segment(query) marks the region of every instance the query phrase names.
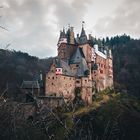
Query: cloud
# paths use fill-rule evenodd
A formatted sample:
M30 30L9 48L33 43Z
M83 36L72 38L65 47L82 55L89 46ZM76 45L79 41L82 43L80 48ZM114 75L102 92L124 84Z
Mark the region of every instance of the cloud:
M58 50L56 46L59 33L59 31L63 26L67 26L69 22L70 23L75 26L79 24L87 9L87 5L90 4L91 0L83 1L85 0L69 0L71 1L63 0L10 0L1 0L1 5L5 6L4 7L2 11L2 16L3 16L0 23L5 25L9 30L9 33L1 32L1 43L5 44L5 43L9 42L13 45L11 45L11 49L20 50L28 52L33 55L35 55L41 57L53 56L57 54L56 50Z
M61 30L63 26L67 28L69 23L75 27L76 32L79 32L81 27L81 21L86 20L88 30L91 31L95 30L97 35L111 35L121 33L128 33L134 36L139 36L140 34L138 29L140 28L140 21L139 23L140 15L139 16L140 11L139 7L140 3L139 0L131 1L133 0L117 0L112 2L112 0L105 0L107 1L101 0L62 0L0 0L4 8L0 9L0 15L2 15L2 18L0 18L0 24L9 29L9 32L4 31L0 30L0 45L4 46L8 43L11 43L10 49L12 49L24 51L36 56L41 57L46 57L53 56L57 55L57 43L59 35L59 31ZM113 13L109 12L115 9L117 4L120 4L120 7ZM93 29L93 25L96 24Z
M3 0L2 3L4 6L3 12L2 14L3 16L1 20L4 22L0 24L5 24L5 26L9 29L9 33L1 32L2 35L1 40L2 44L9 42L12 44L10 49L20 50L28 52L33 55L40 56L38 57L43 57L50 56L50 54L55 55L56 55L56 44L53 43L56 42L56 31L57 31L56 27L57 23L56 23L49 18L50 14L49 8L47 8L47 0L7 0ZM52 23L54 24L49 24L45 21L47 16L50 23L54 22Z
M54 13L55 17L57 20L57 21L59 28L63 26L68 26L69 23L73 25L71 26L76 26L80 24L82 22L83 18L86 13L88 6L88 4L89 6L91 2L92 4L92 0L69 0L69 2L66 0L59 0L61 1L55 0L51 0L50 4L53 5L54 9Z
M140 14L137 13L140 13L140 1L138 0L133 1L131 0L126 0L122 3L121 7L118 7L111 16L103 17L105 18L100 18L94 27L94 28L99 36L106 36L106 35L110 36L118 34L122 34L124 33L129 34L134 37L140 37L140 31L139 33L140 25Z

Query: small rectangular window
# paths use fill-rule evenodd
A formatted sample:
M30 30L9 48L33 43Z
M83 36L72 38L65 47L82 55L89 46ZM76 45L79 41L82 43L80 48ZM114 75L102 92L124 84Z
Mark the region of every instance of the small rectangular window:
M100 70L100 73L103 74L103 70Z
M79 65L76 65L76 67L79 67Z
M80 81L76 81L76 83L80 83Z

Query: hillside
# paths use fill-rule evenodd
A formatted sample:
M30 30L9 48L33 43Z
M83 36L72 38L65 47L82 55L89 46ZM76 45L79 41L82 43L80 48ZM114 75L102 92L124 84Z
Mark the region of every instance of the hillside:
M72 110L67 108L58 108L54 110L49 109L45 109L45 112L41 111L34 119L30 118L27 120L24 119L21 109L21 105L15 102L14 103L9 101L4 104L0 106L0 118L4 120L0 122L0 140L10 140L8 139L15 140L32 139L37 140L41 139L44 140L48 139L53 140L82 140L80 139L90 140L139 140L140 138L139 132L140 128L140 104L139 100L134 97L128 95L124 93L116 93L112 90L107 90L103 91L95 96L93 100L94 101L92 105L88 107L80 106L76 110ZM45 117L40 114L44 113ZM21 118L18 116L22 116Z
M138 97L140 97L140 62L140 40L131 40L123 44L116 44L113 48L113 55L114 73L114 80L116 89L120 90L124 89L125 90L132 95L134 95Z
M40 72L44 74L45 73L49 70L49 67L52 62L52 58L44 59L40 59L36 57L32 56L29 55L29 54L21 52L12 51L0 49L0 94L8 85L9 90L7 91L9 92L8 95L15 97L21 84L23 80L30 80L37 79L39 76Z
M74 113L72 112L67 114L69 119L68 123L69 122L71 117L71 121L74 120L71 127L68 138L73 139L78 139L76 140L85 139L96 139L103 140L101 139L112 140L122 140L120 139L129 140L134 140L132 139L138 140L140 137L139 133L140 125L140 103L136 98L125 95L127 94L121 93L115 93L110 90L101 92L100 95L96 95L94 99L93 105L87 108L80 108L76 111Z
M80 138L91 139L97 139L118 140L116 139L122 140L120 139L129 140L134 140L132 139L138 140L140 137L139 133L140 125L140 103L137 99L128 96L123 93L124 94L119 93L115 95L110 92L109 93L101 93L100 97L97 99L98 95L95 99L93 106L87 111L86 112L86 108L83 113L82 110L75 113L75 119L74 126L76 123L75 129L70 133L71 139L75 138L80 140Z

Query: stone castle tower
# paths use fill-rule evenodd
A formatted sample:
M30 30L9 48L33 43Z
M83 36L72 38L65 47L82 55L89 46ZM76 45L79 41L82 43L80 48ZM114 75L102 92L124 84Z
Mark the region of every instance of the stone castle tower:
M82 28L80 36L78 35L77 35L76 39L74 35L74 31L73 27L69 27L67 31L64 30L60 31L60 35L57 46L58 54L56 58L54 59L49 71L46 75L46 79L45 92L46 96L51 96L49 95L60 97L58 96L62 96L64 97L66 101L73 101L75 97L76 92L80 92L79 93L82 99L85 103L90 104L92 103L92 95L94 94L95 90L99 91L104 89L113 85L113 76L112 59L112 55L111 50L108 50L108 47L99 46L94 42L93 38L90 34L88 39L87 36L85 32L83 25Z

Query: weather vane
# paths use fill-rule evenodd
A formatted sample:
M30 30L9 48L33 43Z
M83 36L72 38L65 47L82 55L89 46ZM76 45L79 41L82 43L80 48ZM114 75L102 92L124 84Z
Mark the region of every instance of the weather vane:
M82 28L84 28L85 21L82 21Z

